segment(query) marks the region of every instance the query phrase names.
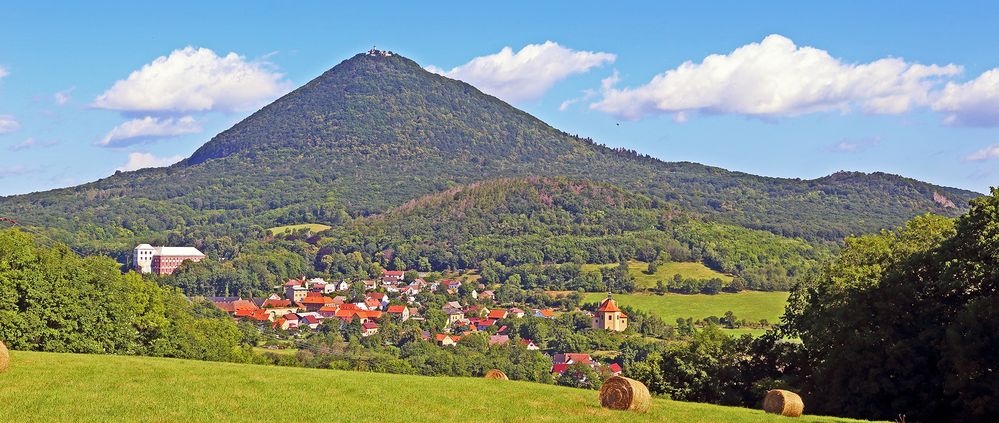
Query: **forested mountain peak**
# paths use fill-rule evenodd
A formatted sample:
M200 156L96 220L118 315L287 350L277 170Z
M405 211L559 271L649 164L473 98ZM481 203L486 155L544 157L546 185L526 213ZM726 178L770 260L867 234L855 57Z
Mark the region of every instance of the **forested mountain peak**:
M558 147L573 149L584 144L573 141L539 120L467 84L426 71L415 62L399 55L358 54L260 110L231 128L219 134L194 153L187 163L196 164L251 149L257 154L263 149L319 149L361 147L363 154L378 154L383 151L399 159L415 157L414 149L425 149L470 160L500 155L508 157L535 153L550 154ZM555 146L542 148L541 141Z
M180 239L253 236L271 225L321 222L335 227L355 218L379 214L412 200L456 186L499 178L566 177L610 184L708 220L768 231L779 235L825 241L895 226L923 212L957 215L977 193L938 186L892 175L851 173L810 180L762 177L688 162L667 162L629 150L608 148L589 139L568 134L468 84L431 73L413 61L398 55L359 53L212 138L186 160L171 167L124 172L81 186L0 199L0 214L45 230L52 236L85 251L101 251L124 257L134 244L174 236Z

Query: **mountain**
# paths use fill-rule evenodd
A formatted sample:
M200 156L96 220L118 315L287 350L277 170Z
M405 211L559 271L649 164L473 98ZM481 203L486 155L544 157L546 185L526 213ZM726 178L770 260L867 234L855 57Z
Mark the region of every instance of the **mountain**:
M565 176L609 183L672 205L706 219L815 241L836 240L847 234L866 233L897 225L922 212L958 215L976 193L884 174L843 173L812 180L761 177L693 163L666 162L626 150L611 149L557 129L469 85L425 71L418 64L401 56L357 54L214 137L187 159L171 167L125 172L72 188L0 198L0 216L11 217L88 252L125 252L135 241L162 238L171 233L199 237L254 233L274 224L313 222L338 225L354 217L379 213L421 196L486 179L531 176Z

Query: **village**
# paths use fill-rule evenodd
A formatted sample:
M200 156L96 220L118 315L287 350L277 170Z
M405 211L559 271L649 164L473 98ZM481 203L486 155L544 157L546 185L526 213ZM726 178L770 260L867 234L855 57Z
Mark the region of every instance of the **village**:
M250 322L262 328L267 327L281 331L293 337L318 329L325 324L343 330L354 324L359 327L361 338L378 334L382 323L389 319L399 323L410 321L423 322L426 309L416 298L422 292L439 292L455 299L463 284L473 284L455 279L428 282L421 276L407 282L405 271L383 269L381 278L358 281L357 286L363 285L363 300L350 302L350 292L355 285L344 281L329 282L321 278L294 278L275 288L276 292L265 298L213 297L207 298L218 308L239 321ZM446 317L446 327L439 333L422 330L423 341L433 342L443 348L457 345L464 337L477 333L487 333L489 345L504 346L514 342L504 322L527 317L554 319L560 311L549 308L529 308L523 305L509 304L501 306L495 303L495 293L481 284L471 287L469 296L475 303L462 305L458 300L447 301L440 309ZM575 364L590 366L594 371L618 376L622 369L618 363L603 364L588 354L565 351L551 353L551 373L557 377ZM619 332L627 330L628 318L609 294L595 312L583 311L590 316L593 328ZM518 339L517 343L527 350L536 351L541 349L530 339Z

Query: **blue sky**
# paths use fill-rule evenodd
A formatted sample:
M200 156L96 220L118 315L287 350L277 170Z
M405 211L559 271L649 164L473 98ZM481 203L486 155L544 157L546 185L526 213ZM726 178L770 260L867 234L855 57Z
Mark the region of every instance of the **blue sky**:
M616 147L627 147L670 161L693 161L761 175L814 178L840 170L883 171L982 192L999 183L999 69L999 26L995 25L999 7L986 2L904 3L733 2L698 5L655 2L612 6L603 2L471 4L457 2L426 6L409 2L360 7L314 2L274 3L172 2L163 5L7 3L0 15L0 196L74 185L110 175L116 170L167 164L182 157L268 101L372 45L396 51L431 69L465 80L508 101L559 128Z

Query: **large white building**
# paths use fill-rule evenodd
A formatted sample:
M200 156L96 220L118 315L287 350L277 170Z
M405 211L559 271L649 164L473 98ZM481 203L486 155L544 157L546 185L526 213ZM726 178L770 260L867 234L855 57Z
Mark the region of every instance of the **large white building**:
M201 261L206 256L197 249L192 247L154 247L148 244L143 244L136 246L133 252L133 267L138 271L142 273L155 273L159 275L167 275L172 274L181 263L188 260L195 262Z

